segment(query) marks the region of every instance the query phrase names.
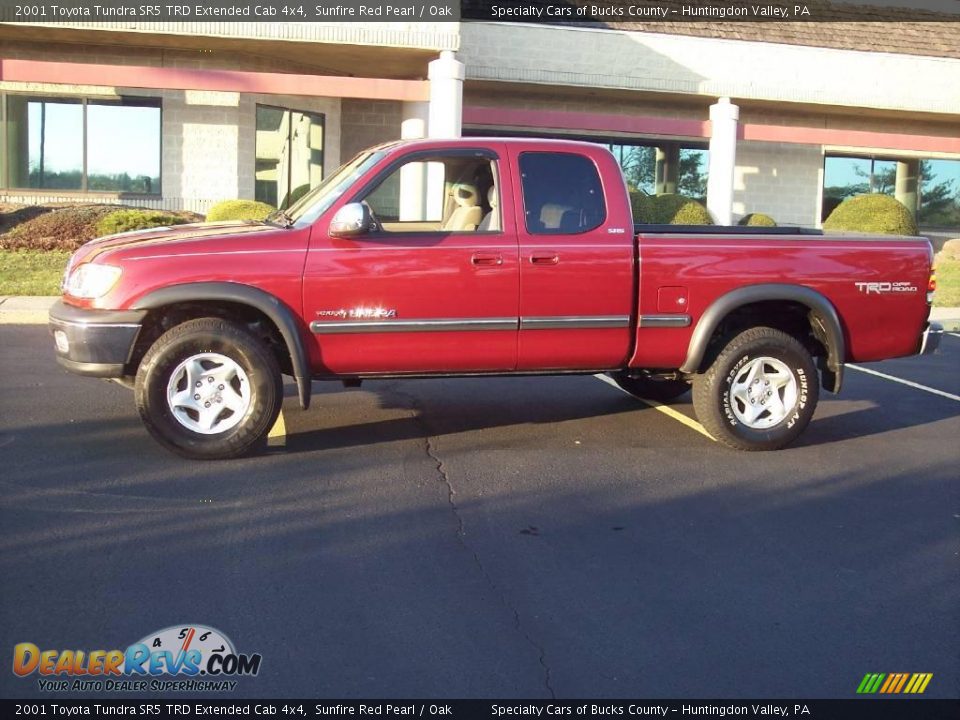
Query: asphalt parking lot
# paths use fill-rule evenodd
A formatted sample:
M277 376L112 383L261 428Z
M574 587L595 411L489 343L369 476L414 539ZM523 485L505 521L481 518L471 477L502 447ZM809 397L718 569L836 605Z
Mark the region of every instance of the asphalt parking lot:
M154 630L183 623L203 623L223 630L241 650L263 654L261 674L241 680L232 697L851 697L866 672L932 672L929 697L956 697L960 691L960 584L957 541L960 522L960 337L946 335L939 355L884 362L867 368L942 391L941 395L852 369L841 397L826 395L800 444L777 453L747 454L727 450L690 427L591 377L370 382L359 391L318 383L312 411L302 414L288 397L286 447L242 461L196 464L168 455L142 430L129 390L104 382L73 377L56 366L44 326L1 326L0 331L0 653L25 640L44 648L123 648ZM0 696L52 697L7 670L0 673ZM673 408L692 417L688 397Z

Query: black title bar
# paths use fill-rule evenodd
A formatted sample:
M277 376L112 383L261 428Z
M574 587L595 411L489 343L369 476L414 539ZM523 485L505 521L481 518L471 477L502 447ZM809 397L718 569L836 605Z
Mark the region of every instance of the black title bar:
M638 720L644 718L790 718L814 720L954 720L960 716L960 700L881 698L841 700L739 700L721 699L697 700L459 700L453 701L431 700L229 700L189 699L133 700L64 699L50 700L1 700L0 709L5 717L77 717L200 718L220 717L241 718L369 718L383 720L414 718L469 720L515 720L519 719L572 720L579 718L618 718Z
M303 0L204 0L197 2L155 2L139 0L0 0L0 21L16 23L75 22L362 22L456 22L462 20L588 25L629 29L631 24L691 22L945 22L960 20L960 4L954 0Z

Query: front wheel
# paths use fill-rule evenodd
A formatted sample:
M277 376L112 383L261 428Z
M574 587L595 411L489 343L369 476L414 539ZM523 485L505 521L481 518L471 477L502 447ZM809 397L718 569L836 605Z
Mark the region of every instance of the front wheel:
M183 323L164 333L148 350L136 374L135 393L137 407L146 428L157 441L177 454L193 459L224 459L244 455L262 442L280 412L283 398L282 382L277 360L266 345L237 323L217 318L202 318Z
M756 327L738 334L723 349L707 370L694 378L693 402L698 418L712 436L732 448L751 451L780 449L795 440L803 431L812 417L818 400L819 384L817 372L811 354L792 336L774 328Z

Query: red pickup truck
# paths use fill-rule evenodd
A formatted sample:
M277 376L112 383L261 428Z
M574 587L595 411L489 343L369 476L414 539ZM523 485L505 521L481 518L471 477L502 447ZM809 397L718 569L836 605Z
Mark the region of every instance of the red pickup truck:
M623 389L639 397L666 402L692 388L697 417L715 438L736 449L780 449L798 436L813 416L820 387L838 393L846 361L871 361L933 351L943 330L928 322L933 286L931 244L924 238L825 235L811 230L637 225L620 169L611 153L594 144L551 140L465 138L392 142L363 151L290 208L259 222L204 223L119 234L87 243L71 258L64 280L64 297L50 312L58 362L78 374L116 379L134 388L139 412L148 431L165 447L192 459L241 456L261 444L280 412L283 395L282 373L294 376L302 408L310 406L312 380L337 379L354 386L364 378L609 373Z

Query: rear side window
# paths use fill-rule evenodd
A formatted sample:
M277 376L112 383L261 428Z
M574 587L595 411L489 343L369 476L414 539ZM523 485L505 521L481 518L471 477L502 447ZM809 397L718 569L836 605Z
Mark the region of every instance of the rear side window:
M585 156L568 153L544 152L525 152L519 158L526 228L530 234L573 234L582 233L599 227L606 220L606 210L599 174L593 162Z

